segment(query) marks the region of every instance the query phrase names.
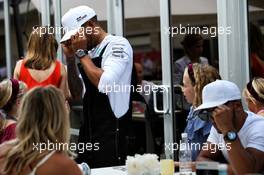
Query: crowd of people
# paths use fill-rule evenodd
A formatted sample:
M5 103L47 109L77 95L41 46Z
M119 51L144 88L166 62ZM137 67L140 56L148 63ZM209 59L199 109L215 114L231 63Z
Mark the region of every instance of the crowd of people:
M93 9L87 6L79 6L69 10L62 18L62 26L69 29L65 34L60 42L66 57L66 66L57 60L56 55L58 44L53 34L49 34L44 26L36 26L29 37L26 56L17 62L12 79L5 79L0 84L0 175L22 175L31 174L68 175L89 174L89 166L93 168L120 165L124 165L126 156L130 154L132 129L132 99L135 94L131 89L121 90L123 87L155 85L144 80L142 76L142 65L133 63L133 50L126 38L106 33L97 21L97 14ZM182 43L184 47L186 55L175 62L174 78L177 83L182 85L183 94L190 107L185 131L188 135L188 142L203 145L207 145L207 149L192 149L192 161L224 161L228 163L229 174L264 173L264 78L256 77L246 84L243 92L243 96L247 103L249 111L243 109L240 89L234 83L221 79L217 69L209 65L207 58L201 57L203 41L202 37L198 35L187 35ZM81 152L78 147L73 151L66 146L70 144L69 100L83 100L83 120L80 130L78 144L89 144L89 148ZM141 93L140 93L147 105L151 94ZM119 86L119 91L112 90L115 86ZM49 145L53 145L52 150ZM219 145L224 145L222 149Z

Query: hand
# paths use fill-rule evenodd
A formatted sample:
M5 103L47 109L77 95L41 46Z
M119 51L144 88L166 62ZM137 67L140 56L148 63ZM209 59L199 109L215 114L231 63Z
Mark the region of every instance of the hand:
M191 162L192 170L194 172L196 172L196 162ZM175 161L174 164L175 167L178 168L179 168L180 164L179 162Z
M71 36L71 43L73 48L75 52L79 49L83 49L83 50L87 49L87 40L84 30L84 28L81 28L75 35Z
M70 40L66 41L62 43L62 48L64 53L66 57L66 59L74 58L75 52L73 48L72 47Z
M213 120L215 123L217 127L217 129L219 129L223 135L230 131L235 131L233 124L233 113L232 109L225 105L220 105L222 106L218 106L213 112L212 116Z

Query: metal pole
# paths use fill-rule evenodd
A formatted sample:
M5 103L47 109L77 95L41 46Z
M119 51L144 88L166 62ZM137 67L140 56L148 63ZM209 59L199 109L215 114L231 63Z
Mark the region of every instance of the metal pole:
M107 26L108 30L107 32L112 34L114 35L123 36L124 34L124 1L122 0L107 0Z
M114 15L113 5L112 1L114 0L107 0L107 32L113 34L115 29L113 17Z
M61 0L53 0L54 9L54 13L55 29L55 36L58 43L60 42L61 38L61 31L62 33L61 26ZM60 44L58 44L57 58L62 62L64 62L63 58L62 49Z
M50 26L50 0L41 0L41 14L42 26Z
M173 118L174 114L173 99L173 91L172 70L172 47L171 38L169 34L164 29L168 29L171 25L170 16L171 18L170 5L170 1L172 0L160 0L160 17L161 39L161 45L162 67L162 85L166 87L168 91L163 93L168 93L163 95L164 109L170 109L165 113L164 114L164 134L165 148L165 152L166 158L173 159L174 159L174 151L172 145L174 145L173 136Z
M20 20L21 22L20 14L19 5L21 2L21 0L12 0L11 5L13 8L13 14L14 24L16 36L17 42L17 46L19 57L20 58L24 57L24 53L22 37L21 26Z
M12 68L11 51L11 37L10 33L11 29L10 24L10 17L9 0L5 0L4 3L4 12L5 28L5 34L6 38L5 36L6 59L7 75L8 78L11 78L12 76Z
M236 83L242 91L249 79L249 64L248 29L248 17L247 0L217 0L217 8L218 24L218 28L230 29L232 33L226 32L223 34L219 34L218 38L219 46L219 63L220 73L223 79L229 80Z

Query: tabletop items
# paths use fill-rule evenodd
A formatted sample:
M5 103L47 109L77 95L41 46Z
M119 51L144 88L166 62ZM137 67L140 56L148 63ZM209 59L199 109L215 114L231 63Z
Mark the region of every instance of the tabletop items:
M159 175L160 171L160 164L158 160L158 156L154 154L146 154L142 155L136 154L134 157L130 156L128 156L126 162L127 174L130 175Z

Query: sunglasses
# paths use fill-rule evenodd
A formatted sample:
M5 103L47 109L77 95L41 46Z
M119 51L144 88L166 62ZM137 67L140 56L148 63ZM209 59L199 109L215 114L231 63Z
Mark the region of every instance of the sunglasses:
M212 116L213 110L211 109L203 109L205 110L201 110L198 114L198 116L201 120L205 121L209 121Z
M209 121L212 116L213 111L218 107L214 107L212 108L204 109L198 112L197 114L200 119L205 121ZM238 100L231 100L233 101L229 101L225 103L224 104L224 105L228 105L229 103L237 101Z
M210 118L212 118L213 112L217 107L212 107L214 108L210 108L204 109L198 112L198 114L197 114L200 119L204 121L210 121Z

